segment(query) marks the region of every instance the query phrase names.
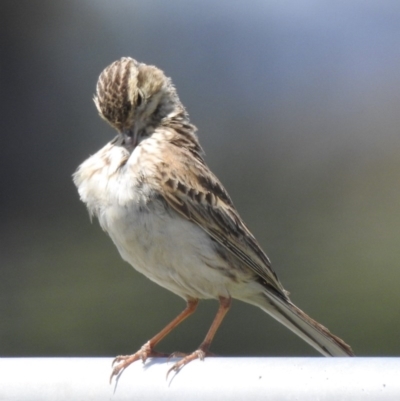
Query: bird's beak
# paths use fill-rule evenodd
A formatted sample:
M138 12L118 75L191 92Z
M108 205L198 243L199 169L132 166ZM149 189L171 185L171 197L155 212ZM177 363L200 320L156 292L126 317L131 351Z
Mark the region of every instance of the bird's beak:
M129 128L131 129L126 129L122 131L122 133L124 140L125 145L133 149L137 146L138 142L138 131L133 128Z

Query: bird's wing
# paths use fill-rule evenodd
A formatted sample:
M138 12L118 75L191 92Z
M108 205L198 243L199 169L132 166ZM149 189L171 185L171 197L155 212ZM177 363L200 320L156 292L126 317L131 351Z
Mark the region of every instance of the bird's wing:
M205 164L201 158L195 158L191 153L180 150L178 156L175 152L171 152L171 158L165 157L162 164L158 170L162 194L169 205L181 215L199 226L216 241L228 250L264 280L264 284L273 288L286 298L286 292L271 267L270 261L240 217L224 187Z

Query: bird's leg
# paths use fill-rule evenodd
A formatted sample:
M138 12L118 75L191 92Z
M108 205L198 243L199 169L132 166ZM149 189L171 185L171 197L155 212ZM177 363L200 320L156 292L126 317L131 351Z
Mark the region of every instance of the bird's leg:
M209 356L214 354L209 352L209 348L214 337L221 323L229 309L231 305L231 298L219 297L219 308L210 328L205 338L197 350L181 359L181 360L177 362L169 369L167 373L167 378L171 371L177 372L184 366L190 362L196 359L204 360L205 356ZM172 354L175 355L180 355L178 354Z
M140 359L145 362L148 357L167 356L154 350L154 347L176 327L196 310L198 303L198 299L191 299L187 301L187 305L185 309L163 329L140 348L140 350L131 355L122 355L115 358L112 364L118 363L113 369L110 379L110 383L113 377L118 375L132 363Z

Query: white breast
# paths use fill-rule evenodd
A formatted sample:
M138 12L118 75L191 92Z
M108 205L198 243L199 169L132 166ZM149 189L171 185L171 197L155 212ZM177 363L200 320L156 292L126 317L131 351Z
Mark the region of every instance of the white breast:
M139 145L130 156L124 148L108 144L80 166L74 176L74 181L78 188L79 194L91 213L97 216L102 227L109 234L123 258L139 271L160 285L185 298L216 298L220 296L230 296L232 281L223 271L227 269L226 262L214 249L215 244L201 228L180 216L166 204L151 182L151 166L146 167L146 163L142 159L142 149ZM130 158L121 168L121 161L128 157Z

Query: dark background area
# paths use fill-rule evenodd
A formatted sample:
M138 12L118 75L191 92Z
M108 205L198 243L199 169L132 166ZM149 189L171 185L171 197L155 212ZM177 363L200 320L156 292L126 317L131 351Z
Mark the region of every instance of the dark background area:
M305 0L273 1L178 1L118 0L21 1L5 0L0 3L1 64L0 73L1 152L0 161L0 356L78 356L123 354L135 351L185 306L181 299L149 281L123 262L109 238L90 220L70 177L80 163L114 137L114 132L97 115L92 99L98 75L108 64L124 55L162 68L173 79L181 99L189 111L207 155L208 164L226 186L242 216L272 260L274 268L296 304L347 341L358 355L400 355L399 331L400 231L400 5L399 1L320 1ZM317 355L311 348L262 312L236 300L211 349L219 355ZM217 307L216 301L202 302L197 313L176 330L158 347L164 351L190 351L196 348L207 331Z

